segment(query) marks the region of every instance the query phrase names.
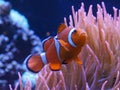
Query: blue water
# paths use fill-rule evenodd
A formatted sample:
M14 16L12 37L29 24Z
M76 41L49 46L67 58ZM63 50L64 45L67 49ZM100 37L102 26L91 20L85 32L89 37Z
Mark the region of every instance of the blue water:
M84 2L85 6L85 10L87 11L89 7L89 5L93 4L93 10L94 8L93 13L95 14L96 10L97 12L96 6L98 3L100 4L102 0L7 0L10 1L12 4L13 8L14 8L20 12L28 18L31 29L34 29L37 35L38 34L43 40L46 36L46 32L50 32L52 36L56 34L58 25L63 22L63 18L66 17L71 14L71 6L74 5L76 10L80 7L81 2ZM120 8L120 4L119 0L114 0L108 1L110 0L106 0L104 1L107 8L107 11L112 14L113 12L112 7L114 6L118 8Z

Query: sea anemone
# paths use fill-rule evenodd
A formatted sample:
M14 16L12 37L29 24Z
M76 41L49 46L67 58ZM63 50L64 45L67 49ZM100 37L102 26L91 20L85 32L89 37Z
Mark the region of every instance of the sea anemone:
M35 90L112 90L119 90L120 88L120 39L120 12L119 10L119 14L117 17L117 10L114 6L113 8L114 12L113 18L110 14L107 13L104 3L102 1L102 5L101 7L98 3L97 8L98 8L97 12L97 16L95 17L92 12L92 5L90 5L88 12L88 13L85 12L83 3L81 4L81 8L77 11L74 10L74 7L72 7L72 15L69 16L69 24L66 22L68 22L65 17L64 19L64 23L65 21L66 26L70 26L84 30L87 34L87 40L86 44L82 49L81 53L79 54L79 58L81 58L83 62L82 66L77 64L74 62L69 63L71 64L66 65L62 65L62 69L59 71L52 71L50 70L48 65L45 66L38 74L38 78L36 78L36 85ZM28 79L24 88L26 90L31 90L32 87ZM19 73L20 83L20 90L23 90L21 77ZM10 89L12 90L12 88L10 85ZM15 89L16 90L17 90L17 85Z

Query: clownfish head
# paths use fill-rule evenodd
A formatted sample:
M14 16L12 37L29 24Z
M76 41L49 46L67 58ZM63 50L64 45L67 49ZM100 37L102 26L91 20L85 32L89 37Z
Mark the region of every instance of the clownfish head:
M73 28L72 28L69 33L68 36L68 40L70 44L74 47L82 47L86 42L87 35L86 32L83 31L79 29Z
M57 38L60 39L61 39L69 43L71 46L76 47L82 47L86 42L87 35L86 32L82 31L84 30L74 28L70 26L68 27L63 23L62 25L61 23L58 29L58 31Z

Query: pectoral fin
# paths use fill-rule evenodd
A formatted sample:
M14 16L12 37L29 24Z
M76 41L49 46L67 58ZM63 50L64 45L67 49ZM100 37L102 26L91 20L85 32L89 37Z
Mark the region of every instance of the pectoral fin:
M61 66L61 64L59 63L50 63L49 65L51 70L55 71L60 70Z
M62 40L58 40L61 46L67 51L69 51L68 46L69 44L66 42Z
M77 57L74 58L74 59L76 63L81 64L82 64L82 61Z

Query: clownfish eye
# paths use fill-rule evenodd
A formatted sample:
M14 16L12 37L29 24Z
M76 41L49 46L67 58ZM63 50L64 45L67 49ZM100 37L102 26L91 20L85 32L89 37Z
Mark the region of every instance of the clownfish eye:
M76 28L73 32L74 33L78 32L77 31Z

